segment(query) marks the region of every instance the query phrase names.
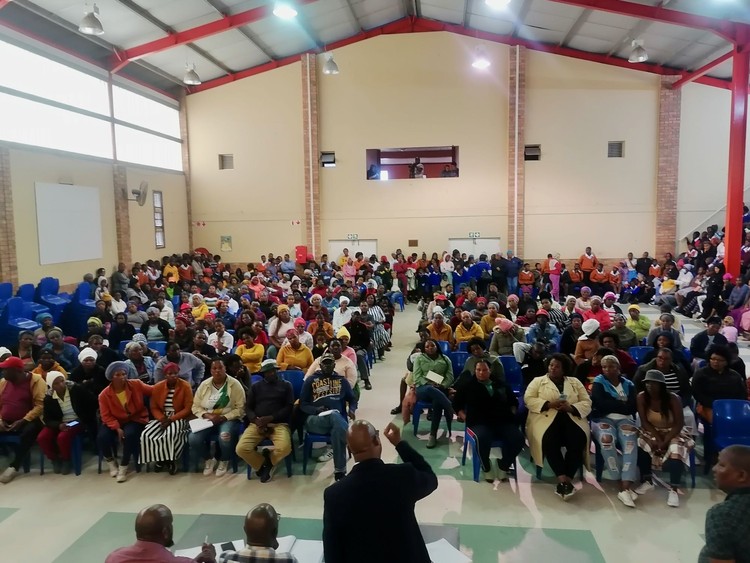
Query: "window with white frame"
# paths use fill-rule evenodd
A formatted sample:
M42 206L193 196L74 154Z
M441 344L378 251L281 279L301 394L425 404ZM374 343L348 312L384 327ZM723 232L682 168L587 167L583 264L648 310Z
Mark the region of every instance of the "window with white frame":
M158 249L165 247L164 210L163 203L163 191L153 191L154 222L155 234L155 247Z

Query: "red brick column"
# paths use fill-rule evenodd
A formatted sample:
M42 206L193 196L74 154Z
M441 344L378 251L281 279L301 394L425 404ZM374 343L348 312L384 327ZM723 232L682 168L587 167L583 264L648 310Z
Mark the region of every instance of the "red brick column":
M306 54L301 56L302 77L303 130L305 193L305 215L306 243L309 253L314 254L317 259L322 254L320 220L319 147L318 138L318 99L317 76L317 57L313 54Z
M113 173L115 212L116 234L118 261L124 263L129 268L132 264L132 255L130 231L129 208L128 197L127 170L124 165L113 164Z
M527 56L525 47L510 47L509 64L508 117L508 225L507 248L514 249L516 255L523 256L524 252L525 206L525 165L524 158L525 128L526 72ZM518 130L518 139L515 138Z
M191 252L195 248L193 240L192 206L191 187L191 175L189 145L188 121L186 97L186 93L183 90L180 100L180 109L179 113L180 127L180 133L182 141L182 161L185 180L186 191L188 231L189 241L189 249L185 250Z
M671 77L663 76L660 84L658 130L658 158L656 199L657 211L656 216L655 249L656 256L661 257L665 252L676 253L676 243L679 236L677 232L677 201L680 137L681 111L681 89L673 90L670 85L679 77Z
M16 240L15 233L10 158L10 150L5 147L0 147L0 282L11 282L15 288L19 285L18 274Z

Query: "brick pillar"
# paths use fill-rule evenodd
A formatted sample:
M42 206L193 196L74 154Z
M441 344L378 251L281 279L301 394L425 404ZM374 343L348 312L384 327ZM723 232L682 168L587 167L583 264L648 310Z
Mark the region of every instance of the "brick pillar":
M0 146L0 281L13 283L14 287L18 286L18 274L16 240L15 233L10 158L10 152L8 148Z
M118 261L124 263L129 268L132 264L132 255L130 231L129 206L128 199L127 168L123 165L113 164L113 174L115 209L116 237L117 245Z
M180 134L182 141L182 161L185 180L186 191L189 246L188 251L192 252L194 248L193 233L191 185L191 176L189 146L188 121L186 95L183 90L180 100L180 109L179 113L180 127Z
M525 202L525 166L524 155L525 133L525 104L526 72L527 56L525 47L510 47L509 66L508 119L508 226L507 247L514 250L516 255L524 256ZM515 138L518 130L518 139Z
M305 213L306 243L309 253L314 254L317 259L322 252L321 241L320 216L320 186L319 181L318 104L317 71L317 57L313 54L305 54L301 56L302 78L303 132L305 182Z
M671 88L672 83L679 77L665 76L661 78L659 100L658 139L658 162L656 199L657 211L655 239L655 246L656 256L661 257L665 252L676 253L677 229L677 201L680 137L681 109L681 89L675 90Z

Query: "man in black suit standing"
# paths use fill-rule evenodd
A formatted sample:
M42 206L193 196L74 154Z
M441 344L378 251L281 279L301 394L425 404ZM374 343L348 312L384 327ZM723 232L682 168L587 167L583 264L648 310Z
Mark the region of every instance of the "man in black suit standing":
M393 444L404 463L400 464L386 464L381 460L382 446L376 429L367 421L359 420L352 423L347 436L348 447L357 463L347 477L328 487L324 493L324 523L323 538L326 563L341 563L350 562L429 563L430 559L414 513L415 503L437 489L437 477L428 463L408 444L402 440L399 428L393 423L388 424L384 432L385 437Z

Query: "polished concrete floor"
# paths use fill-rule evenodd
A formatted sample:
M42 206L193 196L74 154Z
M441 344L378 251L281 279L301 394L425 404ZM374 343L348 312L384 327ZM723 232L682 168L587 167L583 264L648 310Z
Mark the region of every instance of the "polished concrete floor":
M517 483L473 483L469 461L465 467L460 466L462 431L433 450L424 449L427 428L424 422L415 438L409 425L403 436L426 456L439 475L439 489L416 506L420 522L458 526L462 551L480 563L535 561L555 561L561 563L656 561L663 563L695 561L702 545L705 510L725 497L703 474L700 466L696 489L685 488L679 509L666 507L666 491L660 488L640 498L636 509L625 507L616 498L616 485L610 480L598 484L588 472L579 494L566 503L557 498L548 470L541 481L536 481L526 450L521 455ZM87 459L82 476L39 475L36 454L31 472L0 488L0 539L3 562L100 562L108 552L133 540L133 515L142 507L159 502L170 506L175 514L175 539L178 544L188 529L197 522L205 523L207 533L222 529L228 537L214 538L222 541L242 537L239 516L258 502L271 502L282 515L282 533L296 533L312 540L320 528L323 489L332 482L332 463L313 463L304 477L298 462L290 479L280 470L272 482L263 485L256 479L248 481L241 465L239 473L221 478L192 475L137 474L121 485L106 475L97 475L95 458ZM373 368L373 391L363 391L358 416L382 428L395 418L388 413L398 399L398 384L405 371L405 359L416 339L417 312L412 304L396 316L393 351ZM685 322L687 339L701 329L697 322ZM395 449L385 443L383 454L386 461L396 461ZM750 353L745 342L742 355L750 359ZM656 308L646 312L655 319Z

